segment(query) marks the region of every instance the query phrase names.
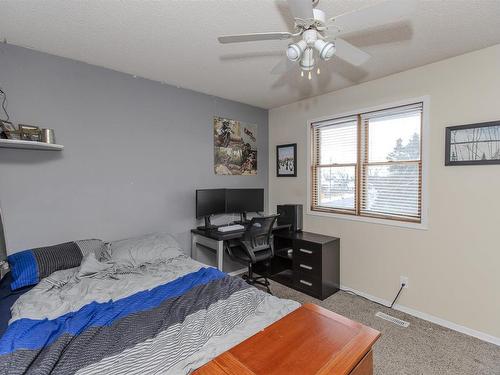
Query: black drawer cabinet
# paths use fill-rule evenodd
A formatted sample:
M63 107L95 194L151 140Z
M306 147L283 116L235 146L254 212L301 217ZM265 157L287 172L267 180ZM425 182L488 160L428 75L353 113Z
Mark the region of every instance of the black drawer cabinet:
M282 231L274 234L275 256L272 261L271 273L270 278L285 285L322 300L337 292L340 287L340 238L333 237L307 232L294 232Z

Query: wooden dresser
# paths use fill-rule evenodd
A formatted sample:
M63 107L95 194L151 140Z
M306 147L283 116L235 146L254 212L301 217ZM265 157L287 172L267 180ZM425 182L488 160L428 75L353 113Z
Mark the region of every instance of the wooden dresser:
M313 304L306 304L238 345L220 355L194 372L198 375L213 375L217 374L238 375L302 375L317 374L324 375L328 374L337 375L373 375L373 360L372 347L381 334L377 331Z

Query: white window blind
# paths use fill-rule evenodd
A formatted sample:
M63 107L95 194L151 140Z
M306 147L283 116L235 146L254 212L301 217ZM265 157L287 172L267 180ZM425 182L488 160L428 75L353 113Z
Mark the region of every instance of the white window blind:
M361 216L366 216L417 222L421 222L422 190L422 162L421 157L422 103L415 104L368 113L361 113L355 116L312 124L312 200L311 209L315 211L335 212Z
M356 208L356 183L358 148L357 134L358 130L358 121L357 116L315 124L313 135L315 146L315 159L313 172L314 190L313 197L314 205L317 210L324 210L337 209L354 213Z

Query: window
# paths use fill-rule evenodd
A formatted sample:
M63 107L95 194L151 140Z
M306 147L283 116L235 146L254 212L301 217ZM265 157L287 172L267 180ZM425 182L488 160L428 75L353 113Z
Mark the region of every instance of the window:
M312 135L312 189L311 210L396 220L420 223L422 218L422 119L423 103L409 105L313 123L311 127Z

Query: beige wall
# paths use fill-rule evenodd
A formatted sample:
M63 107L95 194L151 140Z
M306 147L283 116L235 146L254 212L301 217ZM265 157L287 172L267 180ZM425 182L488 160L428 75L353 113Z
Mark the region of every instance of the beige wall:
M499 338L500 334L500 165L444 167L444 143L445 127L500 119L500 44L489 48L464 55L271 110L269 115L270 139L270 208L274 210L277 203L307 203L306 171L308 167L306 151L307 135L307 120L429 95L430 99L429 126L429 222L428 231L308 215L304 215L305 230L341 237L341 283L345 286L390 301L398 291L400 275L408 276L410 285L403 293L399 301L402 305ZM275 145L280 144L298 142L298 178L276 178Z

